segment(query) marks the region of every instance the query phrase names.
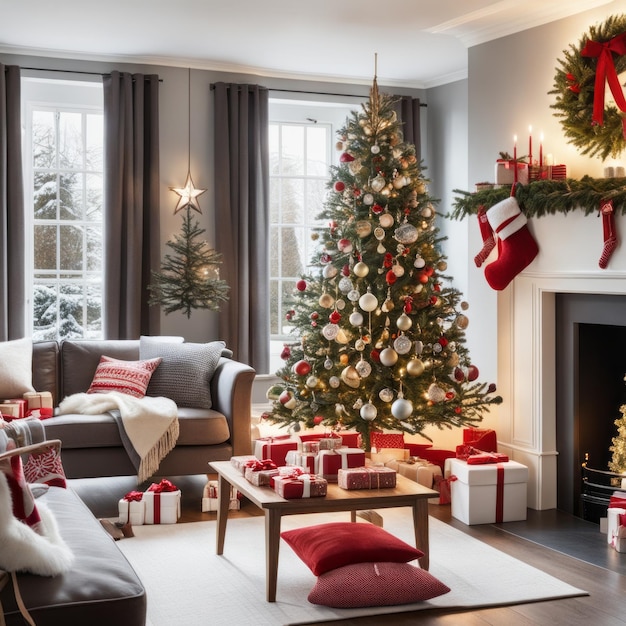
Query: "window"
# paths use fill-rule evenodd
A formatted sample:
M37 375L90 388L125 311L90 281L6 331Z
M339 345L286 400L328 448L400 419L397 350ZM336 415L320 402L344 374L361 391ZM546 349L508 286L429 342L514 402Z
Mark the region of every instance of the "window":
M35 340L102 337L103 207L103 132L102 87L99 83L24 78L22 92L24 127L24 172L27 239L27 294L31 294L27 304L27 325Z
M337 132L344 124L351 110L361 105L352 98L349 104L303 102L270 99L269 145L270 149L270 326L270 373L274 373L283 364L280 359L283 343L294 339L285 314L289 310L285 300L293 294L296 282L307 267L315 252L315 243L311 236L314 228L324 225L317 218L324 204L331 165L338 163L339 151L335 150Z

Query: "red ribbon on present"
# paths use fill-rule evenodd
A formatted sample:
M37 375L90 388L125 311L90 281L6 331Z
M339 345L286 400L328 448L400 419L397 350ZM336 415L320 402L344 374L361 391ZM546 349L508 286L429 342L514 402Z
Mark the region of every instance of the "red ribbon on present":
M139 491L131 491L124 496L123 499L124 500L128 502L137 501L141 501L143 497L143 492Z
M178 487L177 487L167 479L163 478L158 484L152 483L148 489L148 491L157 493L178 491Z
M607 42L588 41L581 51L581 56L598 58L596 70L594 90L594 98L592 122L601 126L603 122L605 91L605 81L608 83L616 104L622 112L626 112L626 102L613 61L613 53L621 56L626 54L626 33L622 33ZM622 118L623 130L624 137L626 138L626 119Z
M504 495L504 466L500 462L497 466L496 502L496 523L502 523L503 521L504 505L503 501Z
M276 469L277 467L276 463L271 459L265 459L263 460L251 460L245 463L244 467L249 468L253 471L258 471Z

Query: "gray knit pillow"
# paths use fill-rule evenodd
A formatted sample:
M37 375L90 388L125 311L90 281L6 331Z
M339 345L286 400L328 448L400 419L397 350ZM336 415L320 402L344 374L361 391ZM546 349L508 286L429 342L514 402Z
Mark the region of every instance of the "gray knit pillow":
M210 389L210 382L214 373L225 346L224 342L218 341L201 344L194 343L148 342L140 342L140 355L154 355L139 358L152 358L161 357L162 361L150 380L146 395L151 396L162 396L172 399L179 407L194 408L211 408L212 404Z

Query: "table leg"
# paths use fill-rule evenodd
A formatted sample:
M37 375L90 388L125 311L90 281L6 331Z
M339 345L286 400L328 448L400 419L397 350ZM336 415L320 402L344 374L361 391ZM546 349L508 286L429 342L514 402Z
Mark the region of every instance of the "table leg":
M274 509L265 509L265 530L266 552L266 601L271 602L276 602L277 580L280 539L281 517L280 512Z
M429 530L428 507L428 501L425 499L417 499L413 506L413 517L416 547L425 554L418 560L422 569L429 570Z
M217 515L216 538L216 555L222 555L223 553L227 521L228 519L228 511L230 495L230 490L231 486L225 478L220 474L218 477L218 504Z

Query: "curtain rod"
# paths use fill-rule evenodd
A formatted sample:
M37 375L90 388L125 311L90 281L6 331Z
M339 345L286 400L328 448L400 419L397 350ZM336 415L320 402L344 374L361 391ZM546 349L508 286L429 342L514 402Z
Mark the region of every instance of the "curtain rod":
M282 89L268 88L268 90L273 92L290 93L295 93L311 95L335 96L342 97L350 97L363 99L369 97L367 96L350 94L346 94L327 92L310 91L302 90ZM210 89L214 90L215 86L215 82L210 84ZM420 107L427 107L427 104L420 102Z
M112 75L110 72L98 72L88 71L72 70L53 68L48 68L26 67L20 66L20 69L25 70L35 71L50 72L54 72L76 74L90 75L103 77ZM159 78L159 82L163 82L163 79Z

